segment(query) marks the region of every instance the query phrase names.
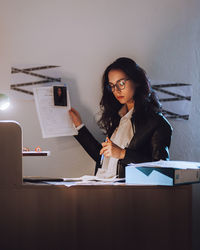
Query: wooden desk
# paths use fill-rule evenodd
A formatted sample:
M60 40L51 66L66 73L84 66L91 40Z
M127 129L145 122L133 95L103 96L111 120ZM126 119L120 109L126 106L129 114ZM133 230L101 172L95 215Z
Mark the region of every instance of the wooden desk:
M60 250L68 249L72 250L81 249L127 249L147 250L154 249L170 250L175 249L188 250L192 249L192 185L187 185L175 187L147 186L112 186L108 185L104 186L97 185L91 186L76 186L68 187L60 186L38 185L26 184L10 189L0 189L1 209L1 221L0 225L1 237L1 242L0 249L25 249Z
M69 187L32 184L22 184L22 149L21 127L15 122L0 122L0 141L1 163L0 186L0 249L5 250L80 250L104 250L108 249L119 250L153 250L157 249L162 250L171 250L175 249L188 250L199 250L199 246L200 218L199 214L200 208L200 184L187 185L174 187L154 186L112 186L108 185L104 186L99 185L89 186L75 186Z

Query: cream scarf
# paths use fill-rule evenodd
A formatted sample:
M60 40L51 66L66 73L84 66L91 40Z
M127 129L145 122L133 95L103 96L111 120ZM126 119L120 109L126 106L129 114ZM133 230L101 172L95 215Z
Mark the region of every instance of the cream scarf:
M130 109L126 114L126 105L125 103L122 107L118 112L121 117L119 125L115 130L110 138L115 144L122 148L124 148L128 146L133 136L135 131L134 130L130 119L131 119L134 108ZM116 176L117 164L117 163L119 159L111 157L104 157L102 167L98 169L96 176L100 178L111 178Z

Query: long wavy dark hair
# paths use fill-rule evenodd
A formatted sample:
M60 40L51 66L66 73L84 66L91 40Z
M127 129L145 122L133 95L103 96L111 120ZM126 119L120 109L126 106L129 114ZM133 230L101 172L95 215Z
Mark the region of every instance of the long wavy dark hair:
M135 61L129 58L121 57L117 59L106 68L103 74L102 81L102 90L103 94L100 102L101 116L97 123L100 128L104 130L104 133L110 136L118 125L121 117L119 116L118 112L123 105L115 97L112 92L109 88L108 84L109 80L108 79L108 75L109 71L113 69L122 70L127 76L131 80L132 80L135 85L135 92L133 97L134 101L134 115L135 123L140 123L145 122L146 115L155 112L161 112L162 110L161 105L155 92L151 89L150 81L147 76L145 70L140 67Z

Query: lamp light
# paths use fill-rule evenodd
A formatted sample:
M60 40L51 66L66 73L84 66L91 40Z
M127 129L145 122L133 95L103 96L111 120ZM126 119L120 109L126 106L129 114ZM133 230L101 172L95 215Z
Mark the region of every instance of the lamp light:
M0 93L0 109L1 111L5 110L9 107L10 103L9 97L7 95Z

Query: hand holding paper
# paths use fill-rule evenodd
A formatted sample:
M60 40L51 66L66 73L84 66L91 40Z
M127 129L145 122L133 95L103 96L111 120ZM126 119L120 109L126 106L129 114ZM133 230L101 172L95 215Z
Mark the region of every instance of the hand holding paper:
M81 125L82 123L82 121L79 113L76 109L72 108L69 110L69 114L71 118L73 123L74 123L75 127L77 127Z

